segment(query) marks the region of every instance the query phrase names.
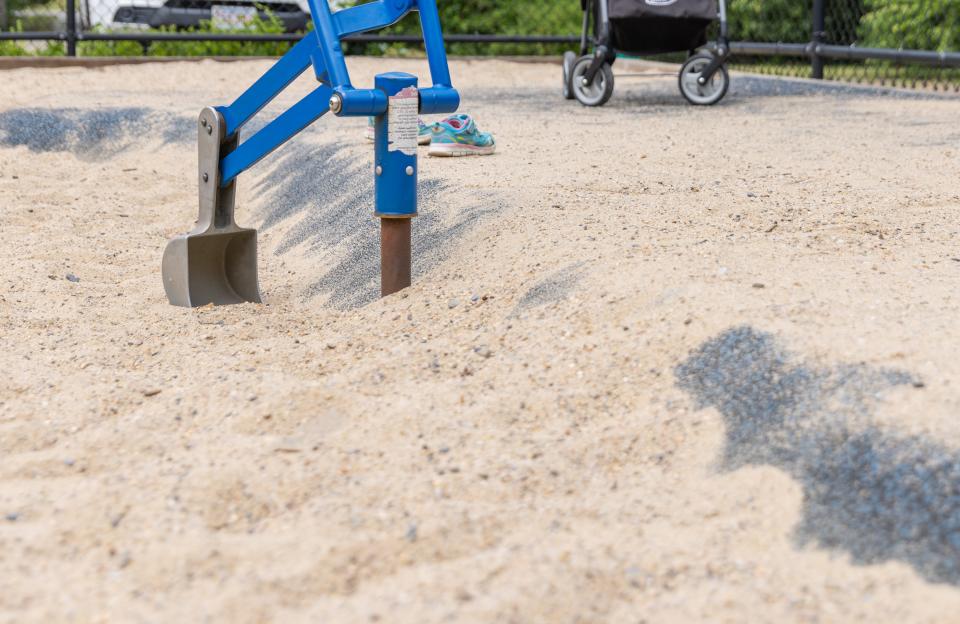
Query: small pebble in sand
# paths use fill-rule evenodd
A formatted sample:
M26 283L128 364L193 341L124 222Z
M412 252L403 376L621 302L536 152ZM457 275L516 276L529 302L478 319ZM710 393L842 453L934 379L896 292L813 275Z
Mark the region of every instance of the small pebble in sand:
M65 277L68 281L75 283L79 283L80 279L79 277L71 273L67 273Z
M761 289L765 288L765 284L761 283L753 283L752 286L755 289Z
M448 308L451 309L455 308L459 303L457 299L452 299L448 301Z
M276 452L287 453L299 453L307 450L307 446L304 440L296 436L284 436L274 449Z
M5 515L5 519L10 522L15 522L19 519L20 515L20 514L16 512L12 512Z
M418 535L417 525L415 523L411 523L408 527L405 536L406 539L411 542L416 542Z

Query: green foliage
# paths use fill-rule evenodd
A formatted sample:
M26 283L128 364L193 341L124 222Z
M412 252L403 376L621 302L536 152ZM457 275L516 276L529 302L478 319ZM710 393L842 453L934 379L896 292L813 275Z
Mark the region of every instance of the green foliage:
M873 47L950 51L960 51L960 0L826 0L826 39L829 43ZM444 32L454 34L574 35L580 32L582 14L578 0L437 0ZM730 35L733 40L768 42L808 42L811 36L811 0L729 0ZM79 55L86 56L237 56L243 55L276 56L288 51L292 43L282 42L155 41L144 44L127 41L80 41L78 45ZM571 46L567 44L484 44L450 43L447 51L454 55L558 54ZM240 30L218 30L208 21L185 31L175 31L171 28L135 32L246 33L253 35L284 33L283 23L261 5L266 17L258 16ZM411 44L355 43L346 45L347 53L403 56L422 53L422 46ZM64 44L55 40L43 47L12 41L0 41L0 55L58 55L64 53ZM6 0L11 12L25 9L28 19L36 20L55 13L62 0ZM420 35L418 14L412 13L395 25L378 32L385 34ZM13 30L35 30L39 26L32 22L18 24ZM369 0L339 0L338 7L361 4ZM782 64L784 59L773 59L765 62L775 65Z
M292 44L288 42L265 42L199 41L179 41L159 40L143 44L135 41L82 41L78 43L78 55L83 56L278 56L286 52ZM198 27L179 31L170 26L147 31L136 32L177 33L244 34L259 35L284 33L283 23L269 11L265 11L266 17L257 16L242 28L225 30L215 28L211 21L202 21ZM95 32L108 32L101 29Z
M24 56L29 54L17 41L0 40L0 56Z
M578 0L546 0L524 1L484 0L438 0L438 7L445 34L574 35L578 34L581 26L582 12ZM451 43L447 46L450 54L463 55L556 54L570 46L551 44L485 44ZM381 44L351 44L348 51L352 53L373 54L403 54L410 46L389 46ZM413 13L391 27L378 32L393 34L420 34L418 14ZM348 4L362 4L366 0L353 0Z
M50 41L42 48L37 49L34 54L38 56L45 56L49 57L58 56L64 56L66 53L66 44L61 41Z
M77 45L77 54L80 56L141 56L144 52L143 48L138 42L126 41L80 41ZM102 29L95 28L93 32L107 32Z
M18 41L8 40L0 40L0 56L24 56L29 54ZM10 32L23 32L22 23L19 21L10 28Z
M79 56L237 56L281 56L292 46L291 42L261 42L251 41L243 42L221 41L155 41L142 44L137 41L79 41L77 47ZM214 28L210 21L203 21L198 27L178 31L171 27L145 31L137 29L136 33L211 33L264 35L284 33L285 29L281 21L268 10L261 7L266 17L257 16L242 28L226 30ZM53 41L31 52L16 42L0 40L0 56L21 56L25 55L60 56L65 54L65 44L60 41ZM91 32L124 32L96 28ZM19 25L12 30L24 30Z
M150 45L147 54L151 56L278 56L283 54L293 45L288 42L236 42L214 41L158 41ZM281 34L285 31L282 22L270 12L266 11L266 19L256 16L243 28L225 30L215 28L211 22L205 21L198 27L178 32L235 34L242 33L254 35ZM164 32L175 32L172 28Z
M860 23L860 45L864 47L877 47L945 51L960 51L960 0L866 0L866 12Z
M856 44L863 47L898 48L923 50L960 51L960 0L826 0L826 41L833 44L844 45ZM811 2L799 0L731 0L729 7L730 31L732 40L768 42L806 42L810 40L812 28Z
M730 25L730 36L732 40L763 42L777 42L796 43L810 41L812 25L810 2L794 0L732 0L728 7L728 18Z
M54 0L7 0L7 8L10 13L21 11L25 9L38 8L50 8L55 9L59 6L62 11L63 4L59 4Z
M61 30L63 26L65 7L64 0L6 0L8 18L15 19L22 24L24 32Z

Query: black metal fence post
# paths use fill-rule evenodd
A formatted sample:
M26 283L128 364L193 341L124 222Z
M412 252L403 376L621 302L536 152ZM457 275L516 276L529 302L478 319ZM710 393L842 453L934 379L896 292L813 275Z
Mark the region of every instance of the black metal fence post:
M824 42L825 34L825 8L826 0L813 0L812 15L812 33L810 49L811 55L811 74L813 79L823 79L824 61L823 57L818 52L817 47Z
M66 0L66 41L67 47L66 54L71 57L76 56L77 28L76 21L76 11L75 0Z

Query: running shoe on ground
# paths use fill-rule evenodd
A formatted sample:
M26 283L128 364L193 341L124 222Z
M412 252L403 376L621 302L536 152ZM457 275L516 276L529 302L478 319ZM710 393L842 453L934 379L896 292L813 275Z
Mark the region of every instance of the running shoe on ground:
M495 150L495 143L491 134L479 131L472 117L466 114L459 114L448 117L433 125L429 151L430 156L459 156L492 154Z
M422 119L418 117L418 145L424 145L429 144L431 140L433 124L425 124ZM365 138L372 141L375 139L375 122L374 117L368 117L368 123L365 132Z

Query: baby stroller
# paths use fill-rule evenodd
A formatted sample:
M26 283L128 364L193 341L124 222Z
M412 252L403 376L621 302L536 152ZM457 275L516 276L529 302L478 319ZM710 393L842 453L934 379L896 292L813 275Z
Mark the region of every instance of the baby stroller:
M725 65L729 52L725 0L580 0L584 13L579 57L572 52L565 52L563 59L563 94L566 99L576 99L585 106L601 106L609 100L614 88L614 76L611 67L618 51L646 55L670 52L688 52L689 56L681 68L679 76L679 91L691 104L711 105L721 101L729 87L729 76ZM707 42L707 30L717 18L720 23L719 39L715 46L701 49ZM594 48L592 55L588 53L591 42Z

